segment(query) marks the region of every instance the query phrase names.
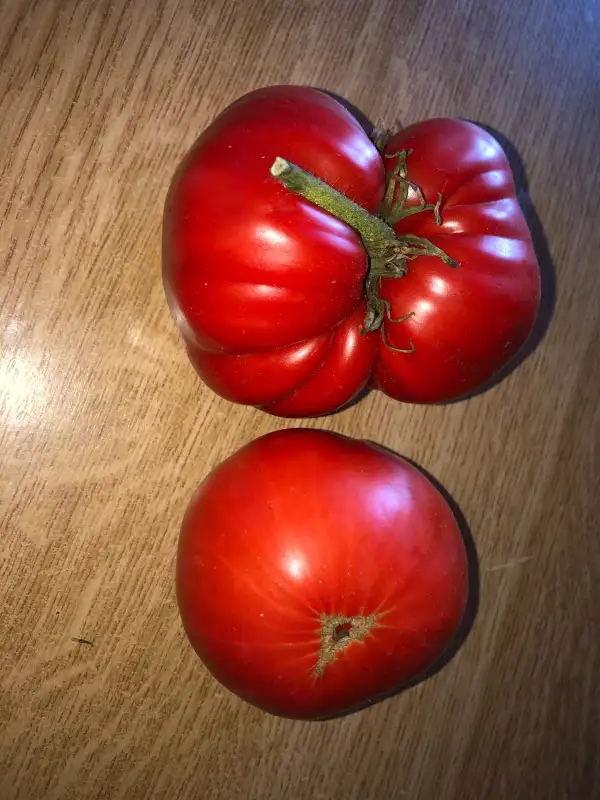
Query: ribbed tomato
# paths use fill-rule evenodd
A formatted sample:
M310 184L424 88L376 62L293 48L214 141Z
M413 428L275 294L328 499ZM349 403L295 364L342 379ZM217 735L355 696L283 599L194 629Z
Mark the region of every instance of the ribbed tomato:
M509 361L528 336L539 305L539 272L527 225L519 207L507 159L496 141L480 127L455 119L430 120L408 128L388 141L383 157L351 114L328 95L307 87L281 86L256 90L230 105L201 136L172 181L164 213L163 279L168 302L190 358L203 380L222 396L284 416L310 416L332 412L352 400L369 382L397 399L413 402L442 402L466 395L483 384Z
M223 685L250 703L276 715L308 719L328 717L362 705L396 689L434 663L455 636L464 613L468 591L467 560L462 536L449 506L432 484L410 463L378 447L322 431L286 430L255 440L217 467L198 489L187 510L181 530L177 561L177 597L183 624L193 647L208 669Z
M480 387L511 360L528 337L536 317L540 299L540 273L529 230L515 194L515 188L507 158L494 138L476 125L458 119L432 119L411 126L392 137L384 148L390 170L398 166L397 152L406 153L405 163L411 182L420 187L427 202L434 205L440 199L440 219L437 224L434 213L419 213L402 217L392 226L401 241L407 235L421 237L441 249L459 266L450 268L437 256L420 255L401 280L382 280L381 294L389 303L392 318L406 318L401 324L384 322L390 348L380 339L374 385L398 400L420 403L436 403L461 397ZM419 207L416 193L411 190L404 209ZM414 349L407 358L392 347Z
M201 136L173 179L165 209L163 275L168 302L191 360L204 381L220 395L236 402L267 407L275 413L277 402L289 403L289 398L310 385L308 396L297 396L291 414L325 413L344 404L367 384L376 357L377 336L360 336L360 326L365 314L363 284L369 261L359 235L344 223L282 187L268 172L275 158L281 154L296 160L373 214L379 209L384 193L384 166L379 153L353 116L328 95L308 87L267 87L242 97L226 109Z

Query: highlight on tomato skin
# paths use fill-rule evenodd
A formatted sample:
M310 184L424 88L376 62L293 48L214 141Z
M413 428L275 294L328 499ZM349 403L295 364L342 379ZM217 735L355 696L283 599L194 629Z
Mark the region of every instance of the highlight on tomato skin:
M459 526L447 502L429 480L409 462L377 446L323 431L292 429L269 434L246 445L214 469L197 490L186 511L179 538L176 574L177 601L184 629L199 658L221 684L247 702L274 715L300 719L324 719L356 709L402 687L436 663L454 639L463 619L469 590L467 553Z
M248 93L225 109L201 135L174 175L165 205L163 229L163 283L168 304L194 369L210 388L232 402L253 405L281 418L328 415L348 405L370 386L403 403L438 404L464 398L488 385L515 357L530 335L540 304L540 272L527 223L518 202L508 159L499 143L483 128L460 119L438 118L418 122L375 144L345 107L323 92L303 86L270 86Z

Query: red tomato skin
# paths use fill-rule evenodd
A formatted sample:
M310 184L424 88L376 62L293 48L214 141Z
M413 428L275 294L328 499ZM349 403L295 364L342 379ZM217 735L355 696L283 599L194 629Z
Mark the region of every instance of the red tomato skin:
M309 87L277 86L252 91L229 106L201 135L174 178L166 202L163 232L163 280L169 305L187 347L211 353L246 354L287 347L327 334L351 315L361 301L368 260L358 233L309 202L284 189L270 174L270 168L277 155L296 162L372 212L377 212L384 192L384 168L380 155L354 117L329 95Z
M220 395L231 400L261 407L271 414L284 417L303 416L319 416L348 404L369 381L377 355L379 333L361 335L360 328L366 312L364 301L344 322L329 333L285 348L242 355L208 353L197 347L188 346L188 356L205 383Z
M422 256L409 263L409 273L401 279L382 281L382 296L391 302L392 317L400 318L413 311L414 316L401 323L385 322L388 343L398 348L407 348L411 340L416 348L412 354L395 353L380 339L374 385L398 400L414 403L439 403L461 398L485 384L510 361L526 341L538 313L540 298L540 272L528 227L517 198L508 159L498 142L481 127L459 119L437 118L411 125L391 138L385 150L389 155L402 150L411 151L407 160L409 178L420 187L427 203L434 204L442 195L442 226L437 225L433 214L425 212L403 219L393 227L398 235L409 233L428 239L461 265L456 269L449 267L436 257ZM417 203L414 193L410 205ZM388 159L391 169L396 161Z
M218 681L248 702L275 715L301 719L325 718L352 709L394 690L436 661L456 634L465 610L468 590L467 559L462 536L449 506L432 484L412 465L382 448L322 431L292 429L270 434L250 443L216 468L197 490L184 517L179 541L176 578L177 598L184 628L197 654ZM363 641L352 641L317 675L322 615L375 616L375 623Z
M376 360L379 336L378 332L367 334L361 333L361 328L366 312L366 304L362 303L351 316L335 329L327 356L307 381L301 383L295 391L275 402L263 405L263 409L274 415L284 417L310 416L314 417L330 413L332 409L339 409L350 403L368 383Z

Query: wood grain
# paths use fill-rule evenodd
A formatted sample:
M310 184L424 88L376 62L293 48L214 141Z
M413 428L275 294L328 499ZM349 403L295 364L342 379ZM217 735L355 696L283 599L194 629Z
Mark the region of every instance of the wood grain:
M243 0L232 2L177 0L0 0L0 299L2 339L0 366L0 794L3 800L275 799L563 799L600 798L600 535L600 347L600 240L597 205L600 170L600 6L596 0L403 0ZM171 174L196 136L227 103L254 87L280 82L312 84L343 96L373 119L412 121L445 113L479 121L506 136L531 200L525 199L545 276L544 312L533 352L499 386L466 402L435 408L405 407L376 394L335 418L301 423L378 441L419 462L449 490L467 518L479 552L480 603L472 632L454 659L432 679L363 713L320 725L271 718L238 701L211 679L184 640L173 600L173 562L179 522L192 490L214 464L256 435L290 424L218 399L200 384L186 361L164 302L160 277L161 208Z

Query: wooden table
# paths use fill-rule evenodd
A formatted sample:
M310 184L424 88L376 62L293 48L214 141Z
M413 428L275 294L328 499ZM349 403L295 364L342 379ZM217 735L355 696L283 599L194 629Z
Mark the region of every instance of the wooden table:
M211 2L184 0L8 0L0 3L0 249L1 263L0 458L0 796L3 800L196 799L293 800L589 799L600 797L600 533L599 529L600 251L600 7L595 0L433 0L310 0ZM432 679L365 712L321 725L272 718L240 702L211 679L184 639L173 596L173 565L179 522L192 490L214 464L260 433L295 424L222 401L200 384L184 355L166 307L160 277L161 212L168 183L181 157L207 123L234 98L255 87L280 82L312 84L346 97L372 119L411 121L434 115L457 115L489 125L506 137L522 189L527 182L531 203L524 196L544 275L543 313L530 354L508 378L483 396L445 407L410 407L373 393L358 406L325 420L301 422L384 443L423 465L448 489L462 509L477 545L480 583L478 612L469 636L455 658Z

